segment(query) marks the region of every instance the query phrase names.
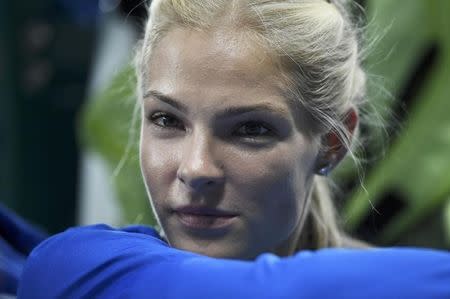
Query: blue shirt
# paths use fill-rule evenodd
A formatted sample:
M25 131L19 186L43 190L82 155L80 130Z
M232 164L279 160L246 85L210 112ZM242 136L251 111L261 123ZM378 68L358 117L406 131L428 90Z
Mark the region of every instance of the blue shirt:
M404 248L358 250L340 249L326 249L315 251L302 251L291 257L281 258L271 254L263 254L252 262L211 258L175 249L162 240L153 229L141 225L118 230L105 225L98 225L71 229L52 237L40 244L30 255L23 271L18 293L18 298L165 298L169 299L254 298L340 299L405 298L450 299L450 253L432 250Z

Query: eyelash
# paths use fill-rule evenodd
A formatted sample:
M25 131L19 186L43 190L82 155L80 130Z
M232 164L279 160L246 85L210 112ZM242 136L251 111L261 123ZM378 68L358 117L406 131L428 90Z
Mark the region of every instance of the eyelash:
M181 128L179 127L181 126L170 126L158 123L159 120L163 120L164 118L168 119L172 121L174 120L177 121L178 124L182 126L181 122L175 117L167 113L158 112L153 114L152 114L149 119L155 125L162 128L168 129L183 129L184 131L184 126Z
M234 131L236 136L250 139L254 139L272 136L274 132L271 128L262 122L258 121L246 121L239 124ZM179 129L183 130L185 129L183 125L176 117L172 115L167 113L158 112L153 114L149 117L150 121L155 125L163 129ZM264 131L261 133L255 133L257 134L246 132L248 133L242 132L241 128L242 129L249 128L249 126L253 126L253 130L255 128L259 129L259 132ZM158 122L163 120L176 121L176 125L169 125Z
M247 121L247 122L240 123L235 131L236 133L237 131L237 135L241 137L251 138L266 137L273 135L273 133L271 129L266 125L258 121ZM242 129L248 128L252 128L253 125L253 129L255 128L259 129L263 131L263 133L258 133L254 134L247 132L248 133L242 132L238 132Z

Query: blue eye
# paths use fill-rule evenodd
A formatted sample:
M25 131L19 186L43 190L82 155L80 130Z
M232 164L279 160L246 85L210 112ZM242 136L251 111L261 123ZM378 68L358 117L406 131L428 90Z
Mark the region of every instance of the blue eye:
M267 136L271 134L271 130L266 127L262 123L254 121L253 121L242 124L236 131L238 136L247 137L254 137Z
M177 118L165 113L161 113L159 112L152 115L151 114L150 120L156 125L163 128L167 128L184 129L182 122L177 119Z

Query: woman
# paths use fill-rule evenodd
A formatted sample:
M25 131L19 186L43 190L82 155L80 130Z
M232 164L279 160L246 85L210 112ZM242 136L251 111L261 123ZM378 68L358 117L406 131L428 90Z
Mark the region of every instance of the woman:
M330 247L356 247L358 243L349 239L337 227L333 206L323 179L346 155L357 137L358 109L364 99L365 76L360 66L356 31L340 2L319 0L270 1L266 0L202 0L194 1L172 0L154 0L150 8L150 19L136 58L139 102L142 108L140 155L142 172L154 212L168 244L149 228L135 227L117 230L104 226L71 229L44 242L33 251L25 267L19 292L20 298L273 298L450 298L450 255L442 252L412 249L356 250L332 249L313 252L302 250Z
M325 186L318 176L325 175L334 168L350 149L351 139L358 122L358 107L364 97L364 75L359 65L356 31L337 5L320 1L157 1L153 5L143 44L137 59L138 88L142 104L141 167L155 214L170 244L176 247L213 256L251 259L263 252L272 251L282 255L290 255L298 249L348 245L344 236L337 228L331 201L325 193ZM302 233L307 218L306 233Z

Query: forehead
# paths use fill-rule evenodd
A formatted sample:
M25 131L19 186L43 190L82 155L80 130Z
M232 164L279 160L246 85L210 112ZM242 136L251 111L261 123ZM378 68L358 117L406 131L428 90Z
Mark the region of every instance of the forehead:
M270 55L261 47L249 41L244 33L222 31L218 30L207 33L181 28L174 28L155 47L148 65L149 69L148 78L144 78L144 88L148 90L156 90L161 93L181 99L188 105L192 103L198 106L204 105L210 108L231 104L265 102L269 101L273 104L289 108L288 102L283 96L284 85L280 81L281 76Z

